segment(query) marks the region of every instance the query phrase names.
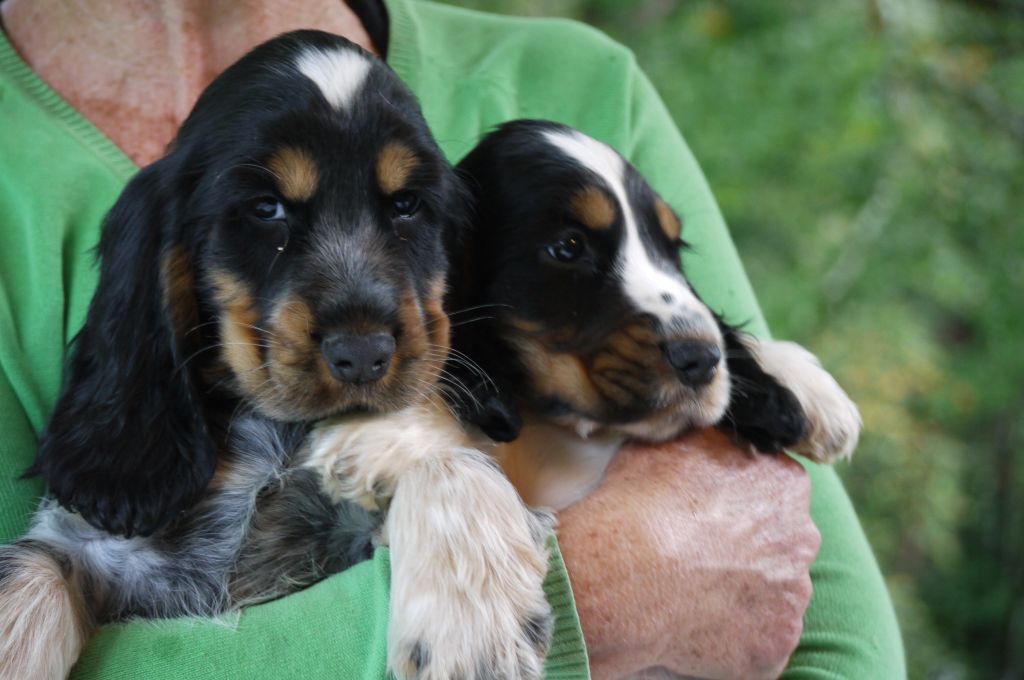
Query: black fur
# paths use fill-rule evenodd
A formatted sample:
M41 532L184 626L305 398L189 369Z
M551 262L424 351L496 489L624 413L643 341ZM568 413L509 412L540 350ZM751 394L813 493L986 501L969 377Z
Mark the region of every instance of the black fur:
M107 218L97 252L102 262L99 284L85 324L75 340L64 388L41 440L35 463L28 473L44 476L50 493L67 507L76 509L94 523L118 534L150 533L197 499L211 476L218 453L194 372L184 364L183 337L172 327L166 308L166 289L157 264L168 246L185 241L185 224L167 216L181 207L174 201L169 172L175 161L165 159L140 172L130 183Z
M43 477L52 496L96 526L124 536L149 535L172 522L200 498L226 445L226 430L233 413L250 408L279 420L308 421L350 410L388 410L408 403L423 387L413 379L393 381L388 388L351 387L320 379L318 342L323 335L353 322L386 329L400 339L409 336L399 316L403 293L424 299L432 280L443 276L447 266L444 241L463 214L461 185L433 141L414 98L385 65L375 59L352 112L339 111L326 100L315 83L296 70L296 57L305 50L362 50L343 39L316 31L299 31L262 45L220 75L204 92L165 157L142 171L131 181L107 217L98 250L101 277L86 320L72 347L63 389L28 474ZM269 375L281 367L281 388L258 395L225 357L229 347L219 328L226 312L217 285L225 276L240 283L254 311L252 340ZM382 145L398 140L420 159L407 184L421 201L412 217L397 216L393 196L382 194L374 179L375 160ZM302 300L309 310L309 355L286 366L267 356L283 343L268 323L287 295ZM314 162L319 176L314 196L298 203L282 197L267 163L282 148L299 148ZM255 206L269 196L286 208L282 220L259 219ZM184 263L184 280L166 280L162 262L175 256Z
M457 165L473 194L475 224L455 272L457 297L451 303L452 310L473 309L483 320L454 327L452 345L474 359L490 377L490 381L463 366L450 366L474 396L455 403L463 417L499 442L516 438L521 422L518 410L523 407L555 420L581 416L605 425L643 420L654 407L652 402L604 413L581 413L565 399L532 391L521 354L509 340L508 318L513 314L533 321L543 332L560 332L561 351L586 352L615 328L638 315L624 294L613 267L620 245L621 214L609 230L586 230L568 209L572 195L596 177L592 170L570 161L543 136L548 132L567 132L570 128L547 121L523 120L504 124L487 136ZM794 395L763 371L740 340L742 332L715 316L725 343L723 351L732 381L729 408L720 426L769 453L797 443L805 432L805 417ZM687 244L672 239L656 226L655 194L635 169L626 164L623 186L638 220L648 255L666 269L682 272L677 250ZM587 253L570 267L556 265L543 256L544 249L566 234L585 234Z
M729 408L720 425L721 428L750 443L763 452L779 452L800 442L807 433L807 423L799 403L793 393L771 376L765 373L745 345L740 341L739 332L726 326L724 335L728 354L728 366L732 380Z

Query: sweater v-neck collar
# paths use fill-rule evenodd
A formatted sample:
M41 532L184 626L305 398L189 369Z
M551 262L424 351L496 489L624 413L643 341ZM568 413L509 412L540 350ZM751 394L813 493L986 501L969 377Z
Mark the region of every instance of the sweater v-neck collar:
M21 88L28 97L60 123L75 140L89 149L125 181L140 169L130 158L92 123L39 77L17 53L0 24L0 72L7 73L15 84ZM391 37L387 62L404 81L407 73L416 32L407 0L383 0L388 12Z

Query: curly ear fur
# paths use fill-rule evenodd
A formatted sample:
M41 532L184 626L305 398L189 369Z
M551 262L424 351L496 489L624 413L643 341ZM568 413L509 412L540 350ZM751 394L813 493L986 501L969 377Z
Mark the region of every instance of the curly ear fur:
M503 342L497 330L485 318L475 322L464 320L461 328L457 316L452 333L452 353L445 366L445 398L463 424L473 425L493 440L499 442L511 442L519 436L522 426L522 419L516 402L512 395L516 393L516 381L511 368L518 360L514 351Z
M511 442L519 436L522 426L522 419L513 394L517 393L518 381L515 377L520 371L516 354L504 341L492 318L492 305L483 302L482 290L485 264L478 261L481 250L479 241L487 228L467 221L457 224L446 243L451 267L445 307L452 320L451 341L452 353L445 365L446 382L445 397L463 424L473 425L496 442ZM465 202L475 202L472 176L460 171L465 188ZM466 214L479 207L466 207Z
M457 392L453 390L447 393L447 402L453 407L461 422L478 427L483 433L496 442L509 442L518 438L522 427L522 420L517 406L507 391L501 391L491 380L480 375L478 371L466 369L459 365L450 362L446 368L446 373L461 384Z
M43 433L35 462L26 474L43 476L52 495L65 507L75 510L91 523L112 533L148 535L166 524L197 498L212 476L216 454L191 371L185 364L182 321L195 325L196 310L187 252L170 202L173 160L170 156L144 169L130 182L106 218L99 246L100 279L84 325L75 340L65 374L66 382L48 426Z

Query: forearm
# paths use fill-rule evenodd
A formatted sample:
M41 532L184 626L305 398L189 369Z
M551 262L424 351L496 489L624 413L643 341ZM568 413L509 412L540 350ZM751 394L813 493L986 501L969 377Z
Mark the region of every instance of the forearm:
M559 535L573 587L595 678L618 678L658 665L680 675L713 678L776 678L799 639L801 617L811 594L808 570L819 541L808 515L810 485L801 467L784 456L754 455L714 430L702 430L659 446L628 446L614 459L602 484L593 494L560 513Z
M810 605L804 618L804 631L798 648L792 657L783 678L790 679L861 678L902 678L907 675L899 626L883 578L845 490L833 469L802 461L812 482L811 514L822 536L821 550L810 571L814 588Z
M822 536L821 552L811 571L814 594L804 619L805 631L785 676L797 678L846 677L901 677L905 675L902 644L894 610L877 565L853 509L834 470L800 461L807 466L813 489L811 515ZM766 337L767 328L713 197L690 152L649 81L638 72L634 89L634 133L629 156L667 201L681 213L684 222L683 237L695 247L683 256L690 278L707 303L732 323L745 323L744 330Z

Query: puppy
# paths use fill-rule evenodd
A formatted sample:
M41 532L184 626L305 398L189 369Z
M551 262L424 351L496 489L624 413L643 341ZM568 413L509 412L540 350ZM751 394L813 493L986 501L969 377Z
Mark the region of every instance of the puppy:
M525 509L506 479L477 452L461 449L462 435L447 413L426 407L448 353L450 329L442 305L447 267L446 242L466 215L461 184L431 137L414 97L387 67L344 39L304 30L264 43L218 77L201 96L166 156L135 176L107 217L99 246L100 278L86 321L74 344L61 394L32 469L49 487L26 538L0 548L0 679L64 678L94 626L131 617L206 616L293 590L366 557L381 517L348 500L317 472L340 433L359 440L361 428L423 411L437 458L420 455L404 482L396 470L407 448L375 449L345 472L360 480L367 465L395 471L393 510L387 524L396 564L392 616L393 667L403 676L444 677L489 673L536 677L545 652L548 611L541 587L546 564L542 521ZM495 500L470 527L461 514L482 504L463 487L489 492ZM317 421L352 413L363 414L343 424L309 431ZM454 654L445 635L455 629L471 640ZM440 612L465 615L429 628L430 618ZM480 558L477 532L484 532L494 553ZM406 567L418 560L436 569L423 577ZM450 562L469 554L470 564L457 573ZM397 442L415 452L415 439ZM381 425L391 434L403 424Z
M458 166L473 194L477 220L454 272L463 278L453 288L462 294L450 307L484 319L462 322L453 314L455 356L471 356L489 378L463 364L452 366L473 396L459 400L460 413L497 441L510 441L519 435L522 411L530 424L517 441L498 450L501 462L528 503L560 508L590 491L624 437L661 442L687 429L717 425L766 452L790 448L822 463L850 455L858 439L860 420L856 407L810 352L789 342L759 341L726 323L703 303L687 281L677 255L682 243L680 220L631 165L609 147L577 131L552 122L523 120L507 123L485 138Z

